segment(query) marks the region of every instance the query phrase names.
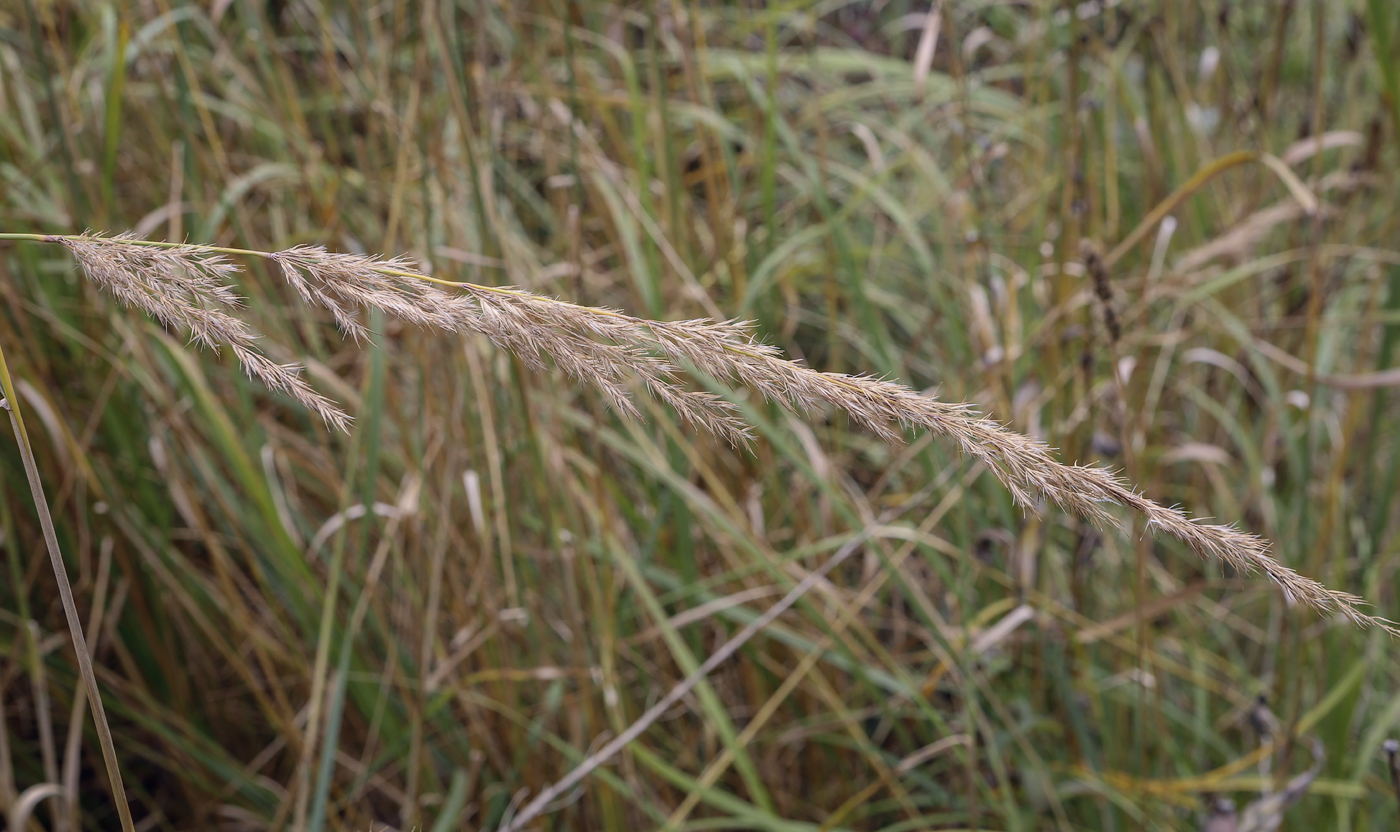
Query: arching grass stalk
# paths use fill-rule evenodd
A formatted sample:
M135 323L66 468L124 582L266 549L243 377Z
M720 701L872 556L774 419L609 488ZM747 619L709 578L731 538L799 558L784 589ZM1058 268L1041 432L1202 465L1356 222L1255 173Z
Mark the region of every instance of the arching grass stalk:
M105 764L123 832L134 832L134 826L126 797L115 748L80 619L33 453L23 418L22 410L2 349L0 349L0 387L4 390L0 406L7 410L16 439L58 586L66 618L74 645L81 677L91 706Z
M1034 511L1047 500L1106 529L1121 525L1106 506L1119 505L1143 515L1148 529L1173 535L1202 557L1223 560L1242 573L1264 572L1291 601L1400 635L1395 623L1362 612L1363 599L1303 576L1272 559L1265 541L1229 526L1201 523L1143 496L1110 470L1059 462L1051 448L977 413L968 404L943 402L900 384L875 377L819 372L782 357L778 350L756 340L748 322L701 319L665 322L634 317L615 310L586 307L516 289L454 282L426 275L405 260L333 252L309 246L271 252L88 235L0 234L0 238L60 244L69 249L90 278L128 305L139 307L168 326L188 330L193 340L212 348L227 345L250 375L320 414L327 424L346 431L352 420L337 404L309 388L296 365L277 365L256 350L257 332L229 312L240 304L227 282L240 270L229 256L252 256L272 261L306 302L327 308L345 333L358 339L367 333L359 314L370 308L424 328L481 333L537 370L546 370L546 359L578 381L601 391L618 411L637 418L632 392L640 387L675 410L680 417L737 445L752 441L751 431L732 402L696 387L689 373L743 386L796 413L834 406L886 441L903 442L907 429L924 429L957 444L963 453L985 464L1021 505Z

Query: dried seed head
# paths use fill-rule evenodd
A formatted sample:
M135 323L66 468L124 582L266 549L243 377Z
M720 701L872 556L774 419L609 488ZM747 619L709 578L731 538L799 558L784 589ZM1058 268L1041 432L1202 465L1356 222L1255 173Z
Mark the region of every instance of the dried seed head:
M549 361L575 379L597 389L620 413L637 416L631 392L640 385L691 423L739 445L753 436L733 402L691 388L683 370L742 385L795 412L834 406L883 439L902 442L904 429L922 428L956 443L963 453L981 462L1007 487L1019 504L1033 510L1047 500L1104 528L1120 525L1107 506L1116 504L1144 515L1149 529L1173 535L1202 557L1223 560L1242 572L1263 571L1289 598L1342 616L1359 625L1375 625L1400 635L1394 623L1361 613L1362 599L1303 577L1270 557L1266 542L1230 527L1201 523L1141 496L1110 470L1060 463L1049 447L977 414L968 404L942 402L894 382L872 377L819 372L785 359L774 348L756 341L750 323L704 319L667 322L644 320L612 310L584 307L515 289L452 284L449 292L404 261L329 252L319 247L302 246L269 255L304 300L327 308L347 335L361 340L367 333L359 317L362 308L378 308L392 317L427 328L481 333L537 370ZM274 364L253 349L254 334L242 321L221 310L237 303L226 282L236 268L223 258L193 245L151 249L122 238L60 238L74 253L90 277L129 305L137 306L168 325L188 328L194 339L211 346L228 344L250 375L289 393L342 429L349 418L306 386L293 367Z
M88 233L82 236L54 238L71 251L88 277L127 306L138 308L170 328L187 332L192 341L215 351L226 344L250 377L286 394L322 417L327 424L346 432L352 420L333 401L315 392L302 378L298 364L276 364L256 350L257 333L243 320L224 311L241 305L228 282L240 269L224 256L195 246L155 247L134 244L128 235L109 237Z

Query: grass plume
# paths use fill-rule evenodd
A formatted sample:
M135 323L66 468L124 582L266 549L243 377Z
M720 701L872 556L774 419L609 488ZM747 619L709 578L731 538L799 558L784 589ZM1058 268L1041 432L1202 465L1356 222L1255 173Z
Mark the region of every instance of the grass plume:
M88 277L126 306L137 308L160 321L166 327L188 333L192 342L215 351L227 345L249 377L288 395L338 429L347 431L352 420L333 401L315 392L304 379L297 364L276 364L257 349L258 334L245 321L229 312L242 304L228 282L240 269L226 255L198 246L149 247L124 236L107 237L90 233L76 236L53 236L48 239L67 247Z
M480 332L539 372L547 369L546 357L571 377L600 391L613 406L629 417L639 417L630 389L638 382L687 421L739 445L753 436L732 403L711 393L690 389L680 368L692 368L717 379L741 385L792 411L806 414L826 406L835 407L887 442L902 441L904 428L922 429L955 443L961 452L988 467L1022 507L1033 510L1047 500L1105 529L1119 526L1107 505L1123 506L1144 516L1148 529L1174 536L1200 556L1226 562L1240 572L1266 574L1291 601L1397 634L1392 622L1362 612L1363 599L1301 575L1270 557L1267 542L1230 526L1201 523L1143 496L1107 468L1060 463L1049 446L1006 428L966 404L943 402L896 382L870 376L820 372L782 357L777 349L757 341L748 322L701 319L667 322L642 319L614 310L582 306L521 290L447 281L420 273L410 261L328 251L321 247L302 246L279 252L252 252L84 234L46 237L70 249L88 276L127 305L142 309L168 326L181 328L202 346L228 345L250 376L290 396L339 429L347 431L352 420L338 405L310 389L293 365L276 365L255 350L256 332L225 310L239 305L228 282L238 270L228 253L253 254L272 260L303 300L329 310L344 333L358 340L368 335L358 313L372 307L407 323L451 332Z

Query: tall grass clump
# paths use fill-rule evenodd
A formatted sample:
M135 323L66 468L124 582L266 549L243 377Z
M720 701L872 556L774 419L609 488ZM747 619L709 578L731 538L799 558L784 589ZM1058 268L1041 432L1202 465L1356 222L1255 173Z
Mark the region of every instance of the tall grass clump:
M1383 2L766 3L445 0L421 4L24 2L0 10L0 345L18 443L0 446L0 809L12 829L753 829L773 830L1393 828L1400 663L1395 662L1400 230L1385 178L1397 158L1396 12Z

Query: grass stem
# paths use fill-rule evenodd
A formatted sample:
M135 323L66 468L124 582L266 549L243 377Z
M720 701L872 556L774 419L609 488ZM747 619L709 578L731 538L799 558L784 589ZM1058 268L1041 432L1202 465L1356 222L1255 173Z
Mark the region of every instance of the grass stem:
M0 348L0 383L4 396L0 403L8 413L16 439L56 579L75 650L80 673L89 699L114 800L124 832L134 832L134 825L126 797L116 751L75 601L24 421L22 411L4 354Z

